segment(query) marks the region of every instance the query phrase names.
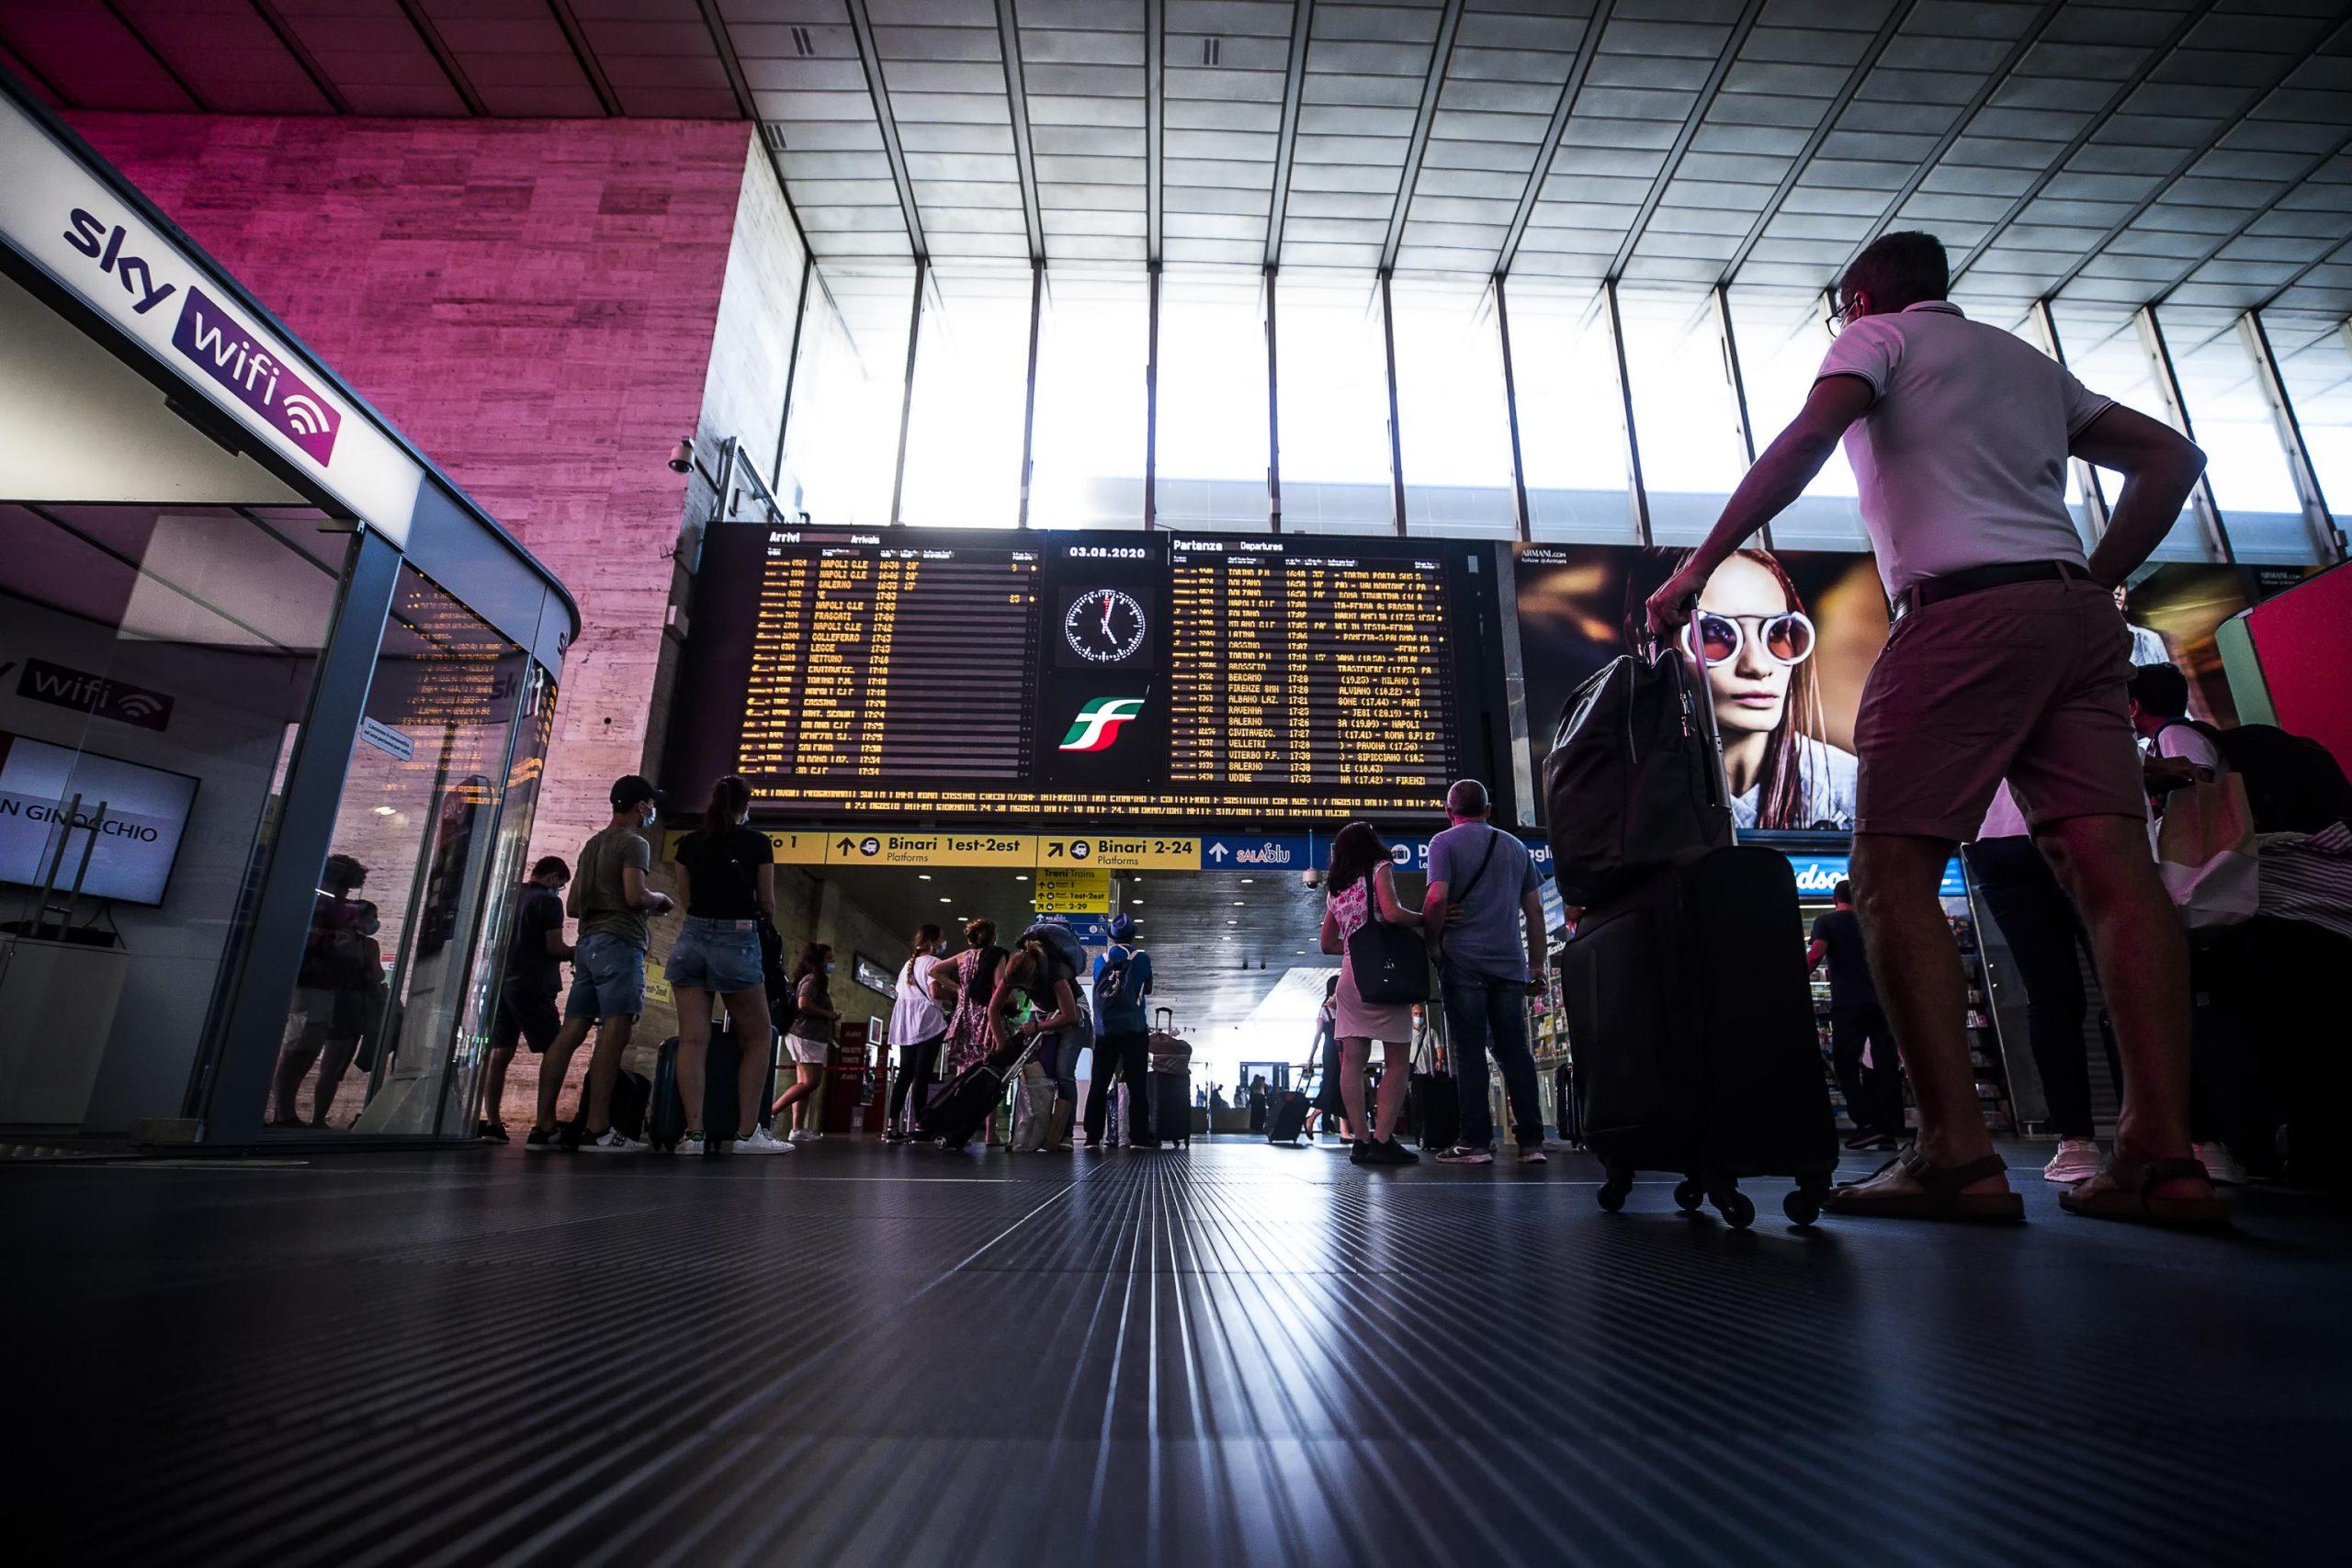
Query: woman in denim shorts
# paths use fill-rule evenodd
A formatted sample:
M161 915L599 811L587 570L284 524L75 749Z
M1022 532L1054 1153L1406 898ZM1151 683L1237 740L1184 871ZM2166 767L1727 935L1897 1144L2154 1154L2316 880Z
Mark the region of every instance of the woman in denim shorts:
M745 825L751 793L741 777L729 774L716 781L701 826L680 841L676 855L685 917L666 964L678 1014L677 1080L688 1127L681 1145L685 1152L705 1152L724 1139L740 1154L788 1152L791 1145L775 1139L758 1121L767 1094L774 1046L759 928L774 910L773 847L766 837ZM705 1129L706 1067L716 998L723 998L739 1054L736 1122L729 1127Z

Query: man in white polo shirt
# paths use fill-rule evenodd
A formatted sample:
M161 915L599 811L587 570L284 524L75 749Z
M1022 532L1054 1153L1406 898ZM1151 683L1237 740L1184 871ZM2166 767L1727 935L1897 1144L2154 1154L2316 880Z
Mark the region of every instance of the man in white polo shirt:
M1947 259L1931 234L1886 234L1859 255L1838 286L1839 334L1801 412L1745 476L1708 539L1648 604L1651 626L1664 634L1687 618L1717 565L1803 492L1842 436L1896 623L1865 687L1855 737L1860 760L1853 869L1869 960L1920 1107L1917 1144L1869 1181L1833 1192L1828 1207L1843 1214L1973 1219L2022 1218L1984 1122L1965 1041L1965 988L1956 943L1936 894L1955 844L1973 836L1999 784L2008 782L2041 848L2086 919L2125 1067L2125 1100L2111 1159L2061 1200L2072 1213L2180 1225L2227 1224L2187 1136L2189 1003L2185 941L2147 850L2140 766L2125 698L2132 643L2111 592L2169 530L2203 466L2203 454L2169 427L2088 391L2056 362L2006 332L1970 321L1947 299ZM2086 560L2064 500L2069 454L2126 476L2106 531Z

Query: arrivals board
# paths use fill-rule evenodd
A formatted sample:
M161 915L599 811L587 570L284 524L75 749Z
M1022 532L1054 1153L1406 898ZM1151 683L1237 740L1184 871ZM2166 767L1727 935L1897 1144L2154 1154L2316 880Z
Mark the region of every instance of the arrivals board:
M709 531L699 567L663 781L684 808L718 773L741 772L762 816L1224 823L1430 818L1453 777L1479 775L1509 785L1508 736L1495 732L1498 698L1493 547L1471 542L1261 536L910 530L858 532L722 524Z

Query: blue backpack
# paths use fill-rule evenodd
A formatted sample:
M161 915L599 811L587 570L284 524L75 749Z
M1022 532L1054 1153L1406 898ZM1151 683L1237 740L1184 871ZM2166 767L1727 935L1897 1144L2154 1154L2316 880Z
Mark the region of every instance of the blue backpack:
M1114 945L1106 952L1103 969L1095 982L1094 998L1098 1010L1123 1006L1133 953L1124 945Z

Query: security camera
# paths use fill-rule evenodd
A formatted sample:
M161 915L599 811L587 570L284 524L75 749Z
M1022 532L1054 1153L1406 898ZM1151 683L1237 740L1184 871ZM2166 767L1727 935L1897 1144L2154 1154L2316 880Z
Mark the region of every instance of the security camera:
M1320 870L1309 868L1302 874L1302 880L1306 887L1310 890L1320 888L1324 880L1324 874Z
M680 440L668 458L668 467L675 473L685 474L692 466L694 456L694 447L691 440Z

